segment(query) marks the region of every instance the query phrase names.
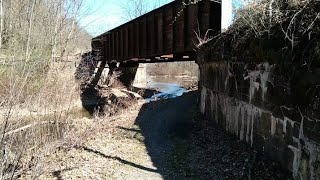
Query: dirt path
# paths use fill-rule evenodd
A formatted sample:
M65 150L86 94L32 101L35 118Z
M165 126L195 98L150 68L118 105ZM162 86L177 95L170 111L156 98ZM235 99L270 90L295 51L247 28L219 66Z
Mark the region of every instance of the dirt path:
M193 122L193 115L197 106L197 93L190 93L182 97L160 101L151 102L143 105L139 114L136 120L135 124L140 127L142 136L145 138L145 144L149 154L152 160L154 165L158 168L159 173L160 173L165 177L172 177L174 173L171 168L168 160L170 153L174 147L172 139L177 136L184 136L190 129Z
M204 120L197 112L197 92L193 92L175 99L157 101L143 104L118 116L97 122L88 139L76 148L58 150L54 153L47 155L41 166L43 171L38 179L159 179L272 179L290 179L277 163L268 162L243 143L228 135L214 124ZM79 120L79 122L88 121L93 120Z

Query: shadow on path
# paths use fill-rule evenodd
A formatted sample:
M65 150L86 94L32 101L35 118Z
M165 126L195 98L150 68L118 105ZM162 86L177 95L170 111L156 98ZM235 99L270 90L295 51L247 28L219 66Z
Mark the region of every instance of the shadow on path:
M129 131L137 133L141 133L141 131L136 129L131 128L127 128L119 126L117 128L122 130Z
M146 148L154 166L158 169L158 173L162 175L163 179L260 179L291 179L289 173L281 168L279 164L268 160L234 136L227 134L222 127L204 119L198 112L198 102L199 92L195 91L184 94L183 96L172 99L152 101L143 105L135 121L135 125L139 127L140 131L122 128L123 130L134 131L142 134Z
M174 176L168 161L168 156L172 150L174 145L171 138L175 137L186 138L190 133L194 123L192 118L195 110L197 106L197 102L198 92L191 92L180 97L173 99L169 99L157 101L152 101L143 105L137 118L136 119L135 124L138 125L141 130L141 133L145 138L144 142L146 146L148 153L151 158L154 165L165 179Z
M56 180L62 180L65 178L62 177L62 173L65 172L70 171L78 168L67 168L65 169L59 170L52 172L52 175L56 178L58 179Z
M159 172L155 169L148 168L131 162L125 160L118 157L110 156L106 155L103 153L99 151L92 149L88 147L82 147L83 149L84 150L88 152L93 153L102 157L109 159L115 160L121 162L123 164L129 165L136 168L147 171L157 173Z

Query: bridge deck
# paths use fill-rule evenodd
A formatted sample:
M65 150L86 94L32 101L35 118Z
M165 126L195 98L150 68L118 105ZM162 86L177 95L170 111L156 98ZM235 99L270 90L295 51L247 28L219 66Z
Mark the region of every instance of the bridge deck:
M203 36L208 29L212 29L211 34L218 33L221 29L221 3L209 0L204 0L196 5L190 5L183 8L182 0L176 0L150 12L101 35L92 39L92 44L93 50L101 51L103 56L102 60L107 63L116 62L140 62L149 63L158 62L194 60L195 55L194 48L194 43L197 42L195 32L199 32Z

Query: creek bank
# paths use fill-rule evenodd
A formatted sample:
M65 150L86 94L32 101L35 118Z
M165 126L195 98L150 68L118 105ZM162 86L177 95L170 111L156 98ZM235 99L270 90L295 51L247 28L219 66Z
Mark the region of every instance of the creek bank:
M106 115L111 116L116 113L120 109L124 109L137 102L138 100L142 100L143 98L141 95L135 92L128 90L127 88L121 87L116 88L104 86L99 86L85 85L80 89L82 90L81 97L82 104L85 109L92 114L97 113L100 115Z
M127 88L118 84L119 85L110 85L112 86L100 85L95 86L88 84L83 84L81 87L81 98L82 104L85 109L92 114L96 112L101 115L108 115L110 116L116 113L119 109L123 109L127 108L138 101L152 101L162 99L174 98L182 95L187 92L197 90L197 86L196 77L183 76L175 77L154 76L150 77L145 86L131 86Z

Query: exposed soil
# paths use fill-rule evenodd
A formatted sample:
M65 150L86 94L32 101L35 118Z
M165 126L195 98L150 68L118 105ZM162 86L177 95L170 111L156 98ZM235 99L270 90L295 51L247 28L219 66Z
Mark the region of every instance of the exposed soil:
M70 149L62 148L55 153L47 155L42 164L44 170L39 179L291 179L287 174L277 163L266 161L252 149L232 136L228 135L216 125L205 120L199 115L197 106L198 92L190 92L178 98L151 102L146 104L140 103L133 108L127 110L120 115L94 121L95 128L91 130L87 140ZM79 124L75 123L78 128L85 128L84 121L91 122L92 120L85 119L79 120ZM31 176L23 176L27 178Z

